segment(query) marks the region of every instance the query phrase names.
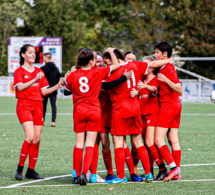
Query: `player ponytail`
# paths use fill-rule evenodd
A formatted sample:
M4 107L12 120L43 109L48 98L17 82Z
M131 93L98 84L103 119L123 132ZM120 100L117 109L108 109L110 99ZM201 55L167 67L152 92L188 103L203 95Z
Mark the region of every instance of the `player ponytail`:
M24 63L24 58L22 57L22 53L25 54L29 46L30 47L35 47L29 44L24 44L20 49L19 56L20 54L20 63L19 61L20 65L23 65Z
M91 61L89 60L94 60L94 58L93 51L86 49L82 49L79 53L77 59L76 68L79 69L84 66L89 65L87 64Z

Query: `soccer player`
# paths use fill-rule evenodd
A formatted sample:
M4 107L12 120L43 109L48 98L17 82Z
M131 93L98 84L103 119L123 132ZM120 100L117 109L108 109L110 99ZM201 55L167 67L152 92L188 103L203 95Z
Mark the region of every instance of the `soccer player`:
M103 65L103 61L102 54L101 53L97 51L96 54L97 54L96 67L102 67Z
M96 59L91 50L87 49L82 49L78 55L77 60L76 71L72 72L65 80L66 86L66 90L73 93L73 99L74 109L73 113L74 125L74 130L76 133L76 140L74 158L76 161L75 165L77 176L78 177L75 183L82 185L86 185L86 175L91 163L93 155L94 146L100 126L101 118L100 111L100 107L99 103L98 96L101 90L102 80L108 77L111 71L116 70L119 66L116 58L113 53L113 49L108 47L108 51L113 58L114 64L112 67L95 68ZM82 162L83 150L85 142L85 133L86 135L86 148L85 152L83 166L82 170Z
M127 62L131 62L136 60L136 54L132 51L128 50L130 51L125 52L124 55L124 60Z
M177 75L174 65L172 63L168 63L161 67L158 75L159 95L160 108L157 120L155 132L155 143L167 164L169 165L170 169L169 174L165 176L163 175L158 179L162 181L168 181L177 177L181 172L179 168L180 166L181 155L181 151L178 138L178 129L180 125L181 112L182 106L178 95L182 93L182 87ZM155 54L156 60L165 60L171 57L172 53L172 48L170 44L165 41L163 41L155 45ZM171 144L172 150L172 155L169 149L165 142L165 137L168 133L168 138Z
M142 142L141 138L142 130L142 120L140 115L140 111L139 102L137 96L131 97L130 95L132 88L137 88L137 82L142 74L146 74L149 67L158 67L173 61L172 59L163 60L150 62L151 63L132 61L134 62L125 62L124 57L119 50L114 50L114 53L116 56L121 67L115 71L106 81L108 82L120 77L125 71L126 68L128 71L132 70L133 72L132 78L121 84L111 89L111 97L113 109L112 110L111 133L113 136L114 147L116 168L117 170L117 177L112 180L105 182L116 184L123 183L127 183L127 179L125 176L124 165L125 167L125 154L123 146L124 136L130 135L132 140L134 144L137 149L138 155L143 165L145 171L146 177L143 179L147 181L152 181L153 179L150 169L148 154L146 149ZM104 62L107 60L107 63L112 63L109 56L106 52L103 56Z
M33 66L36 57L34 48L31 44L26 44L21 47L19 55L20 55L20 67L15 71L14 76L14 86L16 94L17 101L16 112L25 134L25 141L24 141L21 149L19 162L15 176L16 180L22 180L22 175L23 169L27 156L29 156L29 160L28 169L25 175L26 178L31 179L45 179L34 171L38 157L42 130L44 124L43 117L43 107L42 102L43 100L42 95L44 96L49 94L60 88L63 84L63 80L60 80L58 84L50 88L47 88L49 85L47 80L44 75L43 71L39 68Z
M167 174L168 172L165 166L163 159L154 143L155 123L156 125L157 116L159 111L158 92L158 85L157 78L154 74L154 69L150 68L149 69L143 82L141 81L138 82L137 86L140 91L139 92L139 100L141 113L143 121L143 138L144 142L146 145L149 152L150 162L151 171L153 174L153 169L154 161L155 161L159 168L159 177L161 173L163 174ZM148 62L154 61L155 60L154 56L146 56L148 57L144 57L143 61ZM158 179L156 178L153 180L155 181Z

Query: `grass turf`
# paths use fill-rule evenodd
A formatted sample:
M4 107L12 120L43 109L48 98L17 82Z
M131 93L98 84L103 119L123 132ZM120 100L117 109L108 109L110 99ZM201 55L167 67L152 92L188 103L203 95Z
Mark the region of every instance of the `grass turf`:
M64 177L30 184L26 184L18 188L0 189L0 194L22 194L23 192L31 194L96 194L104 193L107 194L144 194L150 192L150 194L212 194L215 189L215 181L197 181L158 183L138 183L122 185L89 185L84 187L76 186L58 186L61 185L69 185L73 182L71 177ZM50 105L48 105L48 113L43 130L39 156L36 170L41 176L48 177L72 174L72 153L75 140L73 129L72 110L72 99L58 99L58 114L55 128L51 127ZM183 103L181 126L179 131L179 135L182 151L182 165L192 164L215 163L215 147L214 142L215 136L214 132L215 104L191 103ZM16 107L16 98L0 97L0 157L1 161L0 166L0 187L27 182L32 180L23 179L21 182L15 180L14 176L19 157L20 149L24 139L24 133L15 113ZM215 179L215 165L202 166L182 167L182 180ZM98 170L105 170L103 159L99 157ZM101 171L100 176L105 177L106 173ZM126 171L127 178L130 179L128 171ZM45 185L57 185L55 186L45 187ZM143 174L143 169L138 171ZM27 163L24 169L27 170ZM156 175L157 169L154 170ZM213 114L210 116L205 114ZM100 149L100 157L102 155ZM34 187L26 187L28 186L36 186ZM141 167L141 162L138 166ZM42 186L36 187L38 185Z

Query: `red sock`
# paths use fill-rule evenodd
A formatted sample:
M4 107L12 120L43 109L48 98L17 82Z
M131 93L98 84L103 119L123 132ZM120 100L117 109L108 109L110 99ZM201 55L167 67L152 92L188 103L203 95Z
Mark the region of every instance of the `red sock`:
M159 155L159 151L155 145L153 145L148 148L150 152L154 158L156 163L158 166L163 163L164 163L163 159L161 155Z
M77 175L77 177L81 175L82 166L83 154L83 149L79 148L76 148L75 146L75 154L73 155L75 155L73 160L77 161L75 162L75 166Z
M86 147L84 158L83 167L82 174L83 172L86 176L88 169L89 171L90 166L92 161L94 148L92 147Z
M73 151L73 170L76 170L76 165L75 154L76 150L76 146L75 144Z
M138 155L142 163L143 167L145 171L145 173L146 175L151 172L150 168L149 159L148 153L145 147L146 146L142 146L138 148L137 149Z
M138 166L137 165L139 161L139 157L137 153L137 150L133 148L132 147L131 153L133 161L134 166Z
M152 169L154 167L154 163L155 161L153 156L149 150L148 156L149 154L149 158L150 166Z
M162 146L159 150L163 157L166 162L170 168L172 168L176 166L170 151L167 145L163 145L165 146Z
M108 172L108 174L114 175L113 170L112 161L111 150L110 150L106 152L102 151L103 155L103 158L105 166Z
M91 174L96 174L97 170L98 160L99 153L99 149L98 144L96 144L94 145L93 156L90 168Z
M29 156L29 167L30 169L34 169L36 165L39 153L39 144L32 143L30 147Z
M29 143L25 140L23 143L22 147L21 148L20 156L19 163L20 166L24 166L24 164L29 153L30 148L31 144L32 143Z
M123 179L125 176L125 170L124 172L125 166L125 155L124 148L122 147L118 148L115 148L115 161L116 165L117 173L118 178Z
M172 152L172 156L175 162L177 167L180 167L181 159L181 150L173 150Z
M124 149L125 155L125 161L129 170L130 174L130 175L134 174L134 166L132 157L130 151L129 147L127 146L128 147Z

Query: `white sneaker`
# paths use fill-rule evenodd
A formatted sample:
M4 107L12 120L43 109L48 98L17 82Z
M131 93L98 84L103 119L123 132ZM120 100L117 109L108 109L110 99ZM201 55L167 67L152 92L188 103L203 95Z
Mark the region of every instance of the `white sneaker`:
M97 174L96 173L97 178L97 182L100 183L104 183L105 181L102 177Z

